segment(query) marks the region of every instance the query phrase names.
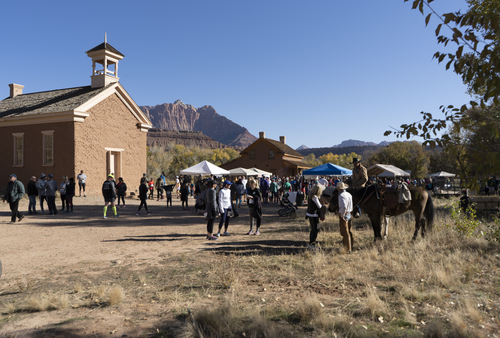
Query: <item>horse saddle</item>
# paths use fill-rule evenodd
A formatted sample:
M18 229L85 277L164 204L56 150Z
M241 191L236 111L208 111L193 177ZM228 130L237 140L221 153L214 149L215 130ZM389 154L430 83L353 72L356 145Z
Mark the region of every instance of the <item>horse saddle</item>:
M404 208L407 203L411 203L411 200L400 203L400 191L396 188L391 187L387 187L381 191L382 199L382 205L385 209L385 214L388 215L393 216L398 214L398 207Z
M386 188L386 189L382 196L383 196L383 205L386 209L388 212L393 209L397 209L398 203L398 195L394 188Z

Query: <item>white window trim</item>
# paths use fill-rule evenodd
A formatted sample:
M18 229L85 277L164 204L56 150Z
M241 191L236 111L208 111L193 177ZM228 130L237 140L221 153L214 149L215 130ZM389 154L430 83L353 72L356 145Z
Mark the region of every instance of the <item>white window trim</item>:
M13 167L24 167L24 133L12 133L13 137ZM16 164L16 159L18 159L16 155L17 154L16 143L16 137L22 137L22 165Z
M54 156L54 139L53 134L54 136L54 130L46 130L48 131L43 131L41 132L43 136L42 137L42 166L54 166L54 161L55 163ZM46 162L45 153L45 135L52 135L52 162L51 164L47 164Z

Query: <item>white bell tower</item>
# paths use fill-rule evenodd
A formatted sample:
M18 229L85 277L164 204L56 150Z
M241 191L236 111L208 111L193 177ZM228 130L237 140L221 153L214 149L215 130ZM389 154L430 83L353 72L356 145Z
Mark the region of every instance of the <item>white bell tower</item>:
M107 38L105 32L105 41L101 44L86 52L86 53L92 60L91 88L97 88L104 87L111 83L119 82L118 73L118 62L123 59L124 55L107 43Z

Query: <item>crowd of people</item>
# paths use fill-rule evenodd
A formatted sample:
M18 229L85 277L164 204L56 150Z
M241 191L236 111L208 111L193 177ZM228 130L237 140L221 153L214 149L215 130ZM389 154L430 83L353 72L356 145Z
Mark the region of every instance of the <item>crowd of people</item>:
M152 214L146 201L153 198L156 189L156 201L166 200L166 205L172 207L172 194L180 199L182 210L189 210L189 196L194 198L194 213L203 214L207 222L207 240L217 240L222 236L230 236L230 219L240 216L238 210L245 203L248 209L249 231L245 234L257 236L261 235L262 215L263 205L280 204L291 193L299 194L307 205L306 216L310 223L309 250L316 250L316 241L320 227L320 221L324 220L326 209L324 204L329 202L322 195L326 187L335 187L338 192L338 211L340 232L343 238L344 251L348 253L352 251L353 239L351 229L352 218L360 217L360 207L352 204L352 197L347 191L347 187L360 188L377 182L369 180L366 169L357 158L353 158L353 173L351 177L316 177L309 180L302 176L280 177L276 176L248 177L244 176L234 177L197 177L193 182L191 176L176 177L174 184L167 185L164 171L157 179L147 178L144 173L137 190L140 203L136 213L138 217L143 207L148 215ZM46 202L49 215L56 215L60 212L73 213L73 199L76 195L76 185L74 177L63 176L60 185L56 182L52 174L41 174L39 178L32 176L27 186L27 194L29 198L28 214L38 214L36 206L38 200L41 213L45 213L44 202ZM126 208L125 198L128 186L120 176L117 183L112 172L102 184L102 195L104 199L103 218L107 219L107 212L110 207L114 217L119 217L117 208ZM12 174L3 202L9 202L12 211L11 224L21 220L25 217L19 210L19 201L25 193L24 185ZM76 178L79 188L79 197L86 197L87 176L82 169ZM499 181L494 177L490 177L486 184L489 192L497 192ZM60 210L56 207L56 191L59 191L62 206ZM427 185L427 180L406 183ZM395 183L390 180L382 179L384 184L388 186ZM218 227L214 229L216 217L220 217Z

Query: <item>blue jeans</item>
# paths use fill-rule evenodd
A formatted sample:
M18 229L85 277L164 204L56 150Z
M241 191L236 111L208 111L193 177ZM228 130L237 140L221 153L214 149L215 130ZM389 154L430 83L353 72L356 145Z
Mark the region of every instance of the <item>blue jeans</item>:
M229 209L225 208L223 214L222 212L221 217L219 225L219 233L222 228L223 224L226 232L227 232L229 222L230 218L229 214L228 216L228 211L232 209Z
M29 196L29 213L36 213L36 196L32 195L34 196Z

